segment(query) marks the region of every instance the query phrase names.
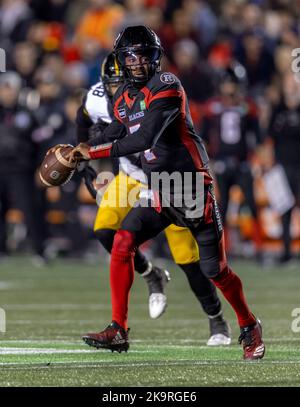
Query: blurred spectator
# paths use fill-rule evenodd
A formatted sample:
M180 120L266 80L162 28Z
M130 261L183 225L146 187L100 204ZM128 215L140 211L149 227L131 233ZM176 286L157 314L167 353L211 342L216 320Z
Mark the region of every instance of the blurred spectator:
M183 85L188 96L189 100L200 102L206 101L213 93L214 87L213 80L213 76L211 72L204 61L200 59L198 47L192 40L186 39L187 40L182 40L175 44L173 51L173 59L177 68L177 74Z
M244 4L243 8L241 10L241 14L243 27L243 31L245 32L261 28L263 27L263 11L261 7L253 2L249 2L248 4Z
M293 48L289 46L285 45L281 45L276 48L276 49L274 53L274 59L276 70L278 75L283 75L291 70L292 60L292 52Z
M246 77L244 68L238 64L227 69L224 73L220 81L219 94L207 102L204 116L202 124L202 137L207 142L209 156L213 160L212 167L215 174L220 196L220 208L226 226L226 216L228 207L230 190L233 185L239 185L244 194L245 200L251 212L253 220L252 225L252 237L255 244L256 251L259 261L261 258L261 253L262 235L258 217L253 188L253 179L249 160L251 155L257 144L261 142L261 138L259 125L257 108L254 102L244 95Z
M21 76L23 83L22 82L23 87L34 87L33 79L35 70L36 70L39 56L38 48L30 42L20 42L14 47L13 54L13 66L15 71Z
M173 58L175 65L173 69L181 81L189 98L189 105L192 118L196 129L199 130L203 109L202 104L213 94L214 88L214 76L210 70L210 73L206 63L199 56L199 50L195 42L189 39L185 39L176 43L173 52Z
M180 9L176 9L173 14L171 22L164 25L160 33L160 38L166 54L168 58L172 60L172 51L174 48L176 43L182 39L192 39L198 44L197 34L194 29L192 24L192 20L190 14L186 10Z
M49 69L53 74L57 82L60 83L63 81L64 72L65 70L65 66L66 66L62 57L58 52L51 52L44 54L42 61L42 66L43 66Z
M83 255L87 247L87 236L79 219L79 208L78 191L81 184L81 177L77 171L76 171L71 180L60 188L60 197L59 201L52 205L52 209L61 210L64 214L63 236L68 239L69 245L68 256L82 258ZM76 146L75 127L75 121L77 110L81 106L84 93L82 90L78 89L72 91L67 97L63 107L64 108L63 113L65 117L66 125L65 142Z
M100 44L95 40L91 39L88 41L80 42L79 49L81 60L86 66L88 71L88 87L92 86L92 85L98 81L100 73L100 67L103 60L107 54L107 51L101 49Z
M124 18L124 11L123 7L109 0L89 0L90 4L90 7L83 16L78 25L76 31L76 39L80 42L92 39L98 42L101 47L110 50L112 46L119 28L121 25Z
M261 92L263 88L269 84L272 78L274 71L274 62L273 57L267 46L266 39L262 31L252 30L244 33L242 37L241 42L238 46L235 52L235 55L237 59L245 68L247 72L249 86L254 94Z
M89 82L88 70L85 64L81 62L74 62L72 63L67 65L64 71L63 79L63 83L66 88L68 92L82 88L86 88L88 86Z
M122 25L120 27L121 29L126 27L127 26L131 26L145 24L145 17L147 12L145 6L146 0L124 0L124 4L126 11L126 20L124 20Z
M229 66L233 58L232 55L232 45L230 41L228 40L221 40L219 41L218 41L212 46L208 56L208 61L210 66L216 71L223 70L221 69L226 69L227 66Z
M39 21L34 21L30 26L27 33L26 38L28 41L32 43L38 47L42 49L43 48L43 44L48 32L48 26L45 22Z
M33 14L26 0L2 0L0 8L0 36L9 40L8 46L12 45L17 42L25 39L27 31L33 19Z
M178 9L182 6L182 0L168 0L164 1L156 1L156 4L157 7L159 5L164 11L164 18L167 23L171 21L174 11ZM164 4L162 6L161 2L162 3ZM157 3L161 3L159 4L157 4Z
M290 46L294 48L294 47L298 47L299 41L298 35L299 33L299 27L297 27L297 23L295 19L295 15L286 9L281 11L280 10L279 16L280 14L280 40L282 44L285 44Z
M27 227L29 237L32 241L34 253L42 259L44 251L45 230L43 220L38 209L36 200L38 192L34 180L34 174L36 166L37 147L31 136L32 132L36 125L34 116L27 108L19 104L19 98L22 82L21 78L17 73L10 71L0 75L0 115L1 119L0 130L0 240L0 253L7 253L7 233L6 216L9 209L15 208L19 209L23 212L25 223Z
M35 16L37 19L45 21L51 21L64 22L67 11L71 0L43 0L42 2L39 0L30 0L30 7L34 10Z
M300 182L299 178L300 170L300 115L300 86L299 82L295 80L295 75L289 72L284 75L281 88L281 99L277 106L274 107L270 121L269 134L274 143L275 155L276 161L283 166L292 192L296 198L296 202L299 206L300 200ZM291 250L291 222L292 208L282 215L284 251L279 262L284 263L290 261L292 257Z
M192 23L197 33L199 43L204 53L207 49L211 46L215 40L217 35L218 23L216 16L207 2L202 0L183 0L183 9L187 11L191 18Z
M230 38L236 35L241 32L242 28L242 22L240 17L242 5L240 1L236 0L226 0L221 3L221 14L219 17L219 34Z
M161 31L164 24L164 22L163 11L158 7L152 7L148 9L147 10L147 14L146 12L144 23L145 21L145 25L149 27L156 32L159 37L161 36Z
M54 74L48 67L40 67L35 76L36 88L40 97L40 102L38 107L35 112L36 119L38 124L37 127L33 133L33 138L40 146L40 161L48 149L55 144L66 143L66 138L65 134L66 130L66 121L63 112L64 99L62 86L56 79Z

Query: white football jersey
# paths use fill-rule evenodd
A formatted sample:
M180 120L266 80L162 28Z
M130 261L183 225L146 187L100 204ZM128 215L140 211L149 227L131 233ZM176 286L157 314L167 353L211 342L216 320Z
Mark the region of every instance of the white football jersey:
M85 109L93 123L100 121L100 120L108 124L112 122L112 119L109 108L110 102L106 94L103 82L101 80L91 87L87 94L85 104Z

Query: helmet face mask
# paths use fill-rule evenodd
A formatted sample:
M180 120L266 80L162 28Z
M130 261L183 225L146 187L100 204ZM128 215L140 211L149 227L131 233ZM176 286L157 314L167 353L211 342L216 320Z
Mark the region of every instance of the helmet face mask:
M114 51L121 67L124 71L124 75L134 84L138 86L146 83L156 72L160 71L160 61L162 54L162 48L159 39L153 31L147 27L143 26L135 26L133 27L128 27L121 33L120 33L115 42Z
M126 72L129 79L137 83L146 81L150 79L153 75L159 68L160 56L160 50L156 47L151 47L135 46L133 47L129 47L123 50L119 50L117 54L120 64Z

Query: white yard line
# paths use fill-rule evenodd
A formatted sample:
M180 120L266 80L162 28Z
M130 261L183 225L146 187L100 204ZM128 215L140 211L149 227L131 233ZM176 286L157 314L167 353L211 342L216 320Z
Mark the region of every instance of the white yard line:
M19 348L4 347L0 348L0 356L3 355L27 355L36 354L40 355L47 354L58 354L77 353L92 353L92 350L86 349L74 349L72 350L68 349L40 348Z
M52 344L50 345L61 344L72 345L80 343L81 344L82 344L82 340L74 340L74 341L62 339L48 340L40 339L42 340L37 339L33 340L7 340L3 339L2 343L17 344ZM1 340L0 342L0 350L1 348Z
M176 343L183 344L206 344L207 339L175 339L171 341L170 339L163 339L163 338L156 341L159 343L155 343L155 340L138 339L134 339L130 341L133 344L140 345L149 345L155 347L161 346L164 347L167 345L160 345L161 343L165 343L169 346L174 346L183 347L180 345L176 345ZM82 340L73 340L59 339L47 340L43 339L21 340L6 340L4 336L0 341L0 351L1 349L1 344L15 344L40 345L47 344L55 346L55 344L60 345L62 344L67 345L73 345L82 344ZM274 338L264 337L264 341L270 344L274 343L279 344L282 342L300 342L300 334L298 338L286 337L282 337ZM233 342L230 346L225 348L233 348L231 347L238 344ZM173 341L173 344L169 343ZM203 346L206 348L208 346Z
M10 325L29 325L33 324L44 325L60 325L73 324L74 326L74 320L65 319L49 320L44 320L46 319L40 320L41 319L31 320L24 319L18 320L13 320L13 319L9 321ZM81 319L83 320L76 320L76 324L78 325L83 324L95 324L95 320L87 320Z
M19 311L26 310L61 310L59 311L66 310L95 310L110 309L111 305L109 304L77 304L71 303L61 304L57 304L34 303L30 304L5 304L1 306L6 310L15 310Z
M164 367L185 365L196 366L209 366L213 365L217 366L236 365L252 366L281 365L300 365L300 360L294 361L289 360L271 361L265 359L261 361L247 362L240 360L230 360L226 361L222 360L198 360L198 361L187 359L178 359L175 361L157 361L141 362L123 363L116 363L109 360L104 360L97 362L80 362L76 361L50 362L49 366L40 362L24 362L18 363L12 362L4 363L0 363L0 367L16 367L20 370L25 370L51 368L68 368L69 366L73 368L97 368L105 365L109 365L109 367L118 367L122 368L135 367L149 367L153 366L158 367Z
M38 347L33 348L17 347L0 347L0 355L29 355L33 354L37 355L52 354L69 354L76 353L80 354L89 353L94 353L98 351L95 349L86 349L82 348L72 349L60 349L53 347L46 348ZM161 349L171 349L186 350L188 351L192 349L201 350L210 350L216 352L230 352L234 349L238 348L237 344L234 348L231 346L217 347L212 349L204 345L175 345L171 344L167 345L158 345L148 345L148 349L131 349L129 353L161 353ZM280 348L280 352L292 353L290 348L285 348L284 345ZM300 362L300 355L299 360Z
M44 348L20 348L4 347L0 347L0 355L29 355L64 354L84 354L86 353L91 354L96 354L98 350L94 349L66 349ZM160 350L131 350L131 353L160 353Z

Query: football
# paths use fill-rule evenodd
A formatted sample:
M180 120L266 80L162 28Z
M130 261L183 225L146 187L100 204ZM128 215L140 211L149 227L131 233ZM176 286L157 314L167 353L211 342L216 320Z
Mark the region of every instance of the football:
M39 172L39 177L41 184L45 187L50 187L64 185L70 180L74 173L77 163L75 162L70 162L67 156L74 147L70 145L60 146L54 151L49 151L46 155L40 167Z

